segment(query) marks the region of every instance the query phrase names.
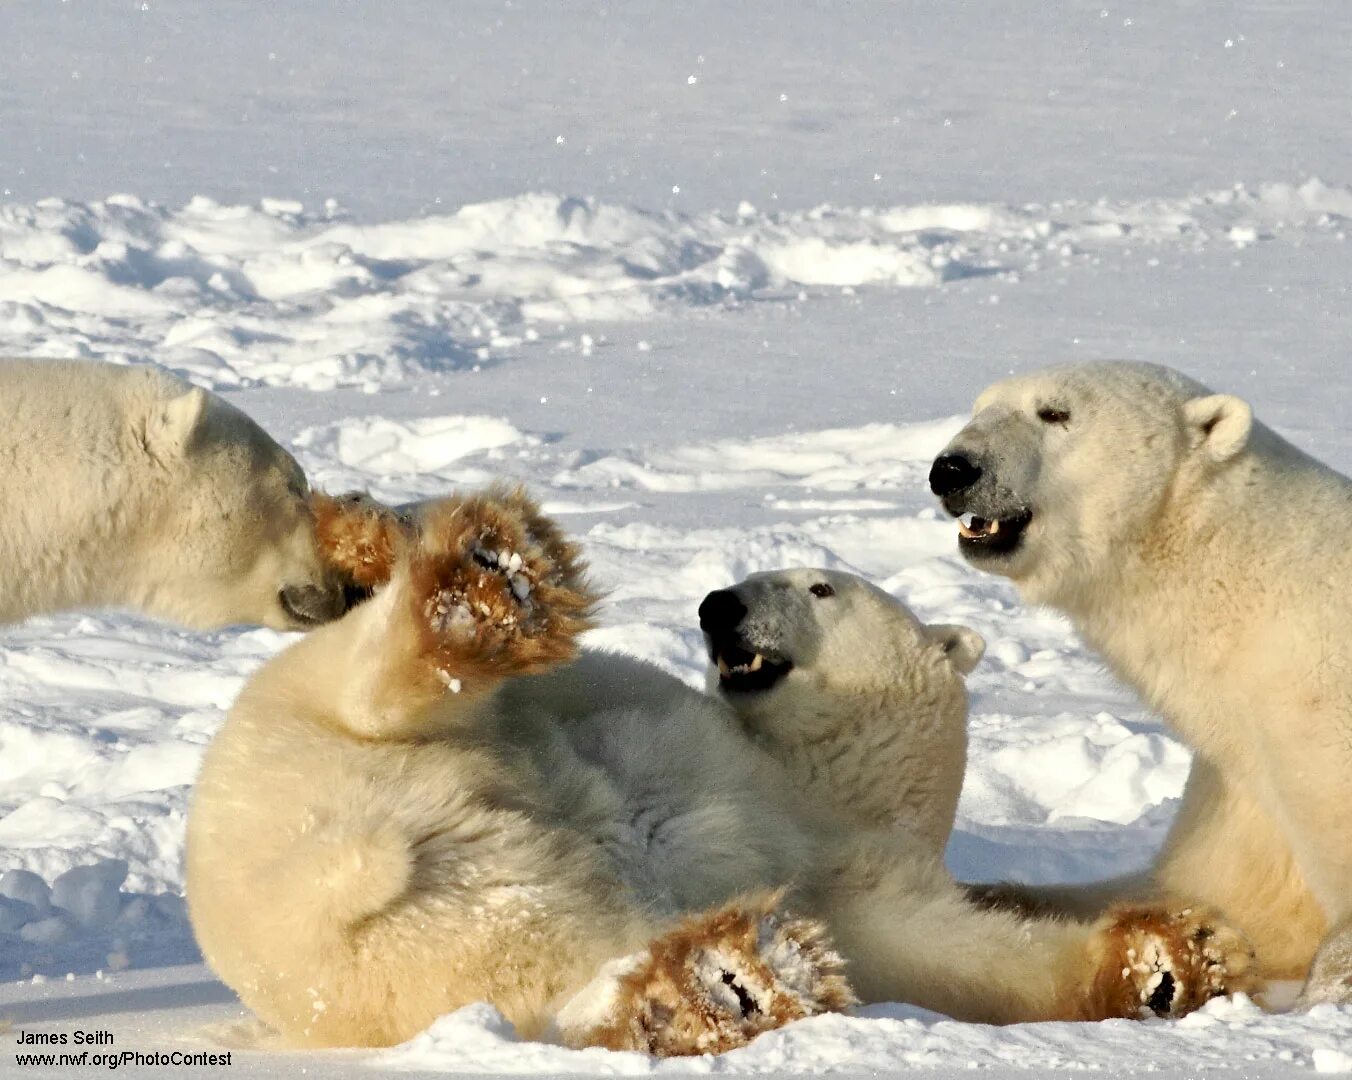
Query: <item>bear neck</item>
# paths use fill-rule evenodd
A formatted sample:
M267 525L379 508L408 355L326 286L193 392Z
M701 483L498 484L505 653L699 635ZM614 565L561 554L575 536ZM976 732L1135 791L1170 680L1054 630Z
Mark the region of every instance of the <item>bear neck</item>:
M1329 619L1328 609L1339 604L1350 559L1337 548L1337 566L1329 563L1330 542L1342 545L1352 526L1352 483L1257 424L1248 450L1207 478L1181 474L1150 530L1119 546L1115 565L1060 607L1093 649L1194 747L1219 759L1240 760L1229 717L1242 714L1250 724L1263 725L1280 713L1270 702L1272 682L1290 680L1308 658L1297 656L1298 622Z
M73 468L53 468L49 457L29 456L0 440L0 446L14 461L0 478L0 497L8 506L25 508L9 517L9 562L0 574L0 621L66 608L129 605L139 601L139 580L149 574L160 553L146 551L140 541L147 515L156 503L152 488L165 480L145 470L138 443L127 428L96 413L94 419L78 429L89 444L70 456ZM45 417L38 415L38 445L51 436ZM69 442L71 420L60 437ZM91 409L112 408L97 402Z
M852 824L882 828L905 827L935 853L941 852L952 829L966 761L966 693L958 676L938 682L921 678L920 665L908 665L912 678L880 684L799 683L789 694L778 694L748 724L760 745L786 769L795 787L814 810L827 809Z

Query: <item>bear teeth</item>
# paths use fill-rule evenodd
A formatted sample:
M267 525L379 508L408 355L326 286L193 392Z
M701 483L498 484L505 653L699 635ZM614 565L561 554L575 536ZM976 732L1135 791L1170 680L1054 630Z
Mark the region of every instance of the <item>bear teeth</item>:
M988 520L969 513L961 516L958 520L960 535L964 537L973 538L998 534L1000 524L998 520Z
M764 663L764 657L760 654L756 654L750 663L733 666L729 666L721 656L717 658L717 664L720 675L725 676L732 674L747 674L759 671Z

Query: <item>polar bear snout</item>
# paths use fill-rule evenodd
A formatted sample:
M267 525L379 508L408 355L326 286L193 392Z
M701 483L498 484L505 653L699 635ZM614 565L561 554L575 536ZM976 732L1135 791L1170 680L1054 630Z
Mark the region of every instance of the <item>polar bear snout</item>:
M711 663L717 668L718 686L723 693L752 693L770 689L792 670L793 662L786 657L752 643L741 628L749 613L747 605L732 589L712 591L700 605L698 614L701 629L704 633Z
M961 493L972 486L982 476L982 469L960 453L944 453L935 460L929 475L929 485L935 495L944 498Z
M279 590L278 601L288 617L301 627L307 628L317 626L338 618L344 613L349 605L344 589L337 585L326 585L307 584L303 585L286 585Z
M1012 554L1018 547L1033 516L1031 508L1002 485L996 470L969 451L951 445L934 462L929 475L930 489L940 498L945 510L959 520L959 549L970 559Z
M698 608L699 624L702 631L711 636L723 635L736 630L749 611L746 606L733 591L725 589L709 593Z

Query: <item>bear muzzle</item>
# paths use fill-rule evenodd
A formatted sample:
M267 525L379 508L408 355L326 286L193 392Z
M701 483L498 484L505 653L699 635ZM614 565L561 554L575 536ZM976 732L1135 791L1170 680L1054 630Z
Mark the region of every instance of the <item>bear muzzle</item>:
M296 625L297 629L309 629L337 619L347 611L348 601L342 587L337 585L329 586L308 584L304 585L286 585L279 590L278 601L284 612Z

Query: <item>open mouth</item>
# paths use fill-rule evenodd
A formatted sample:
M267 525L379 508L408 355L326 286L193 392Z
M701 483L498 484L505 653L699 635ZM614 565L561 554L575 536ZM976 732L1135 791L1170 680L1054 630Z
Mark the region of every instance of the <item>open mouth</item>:
M314 611L306 610L297 604L288 590L284 589L279 591L278 600L283 610L289 618L300 627L311 628L321 625L330 620Z
M959 530L959 547L963 552L973 554L1004 554L1013 551L1019 544L1025 531L1033 516L1030 510L1025 509L1008 518L988 519L970 513L961 515L958 520Z
M357 584L353 582L348 582L343 585L344 603L343 612L345 613L374 597L375 588Z
M740 644L728 641L710 643L710 655L718 670L720 690L731 693L744 693L765 691L772 687L792 670L794 664L786 658L780 659L747 649Z

